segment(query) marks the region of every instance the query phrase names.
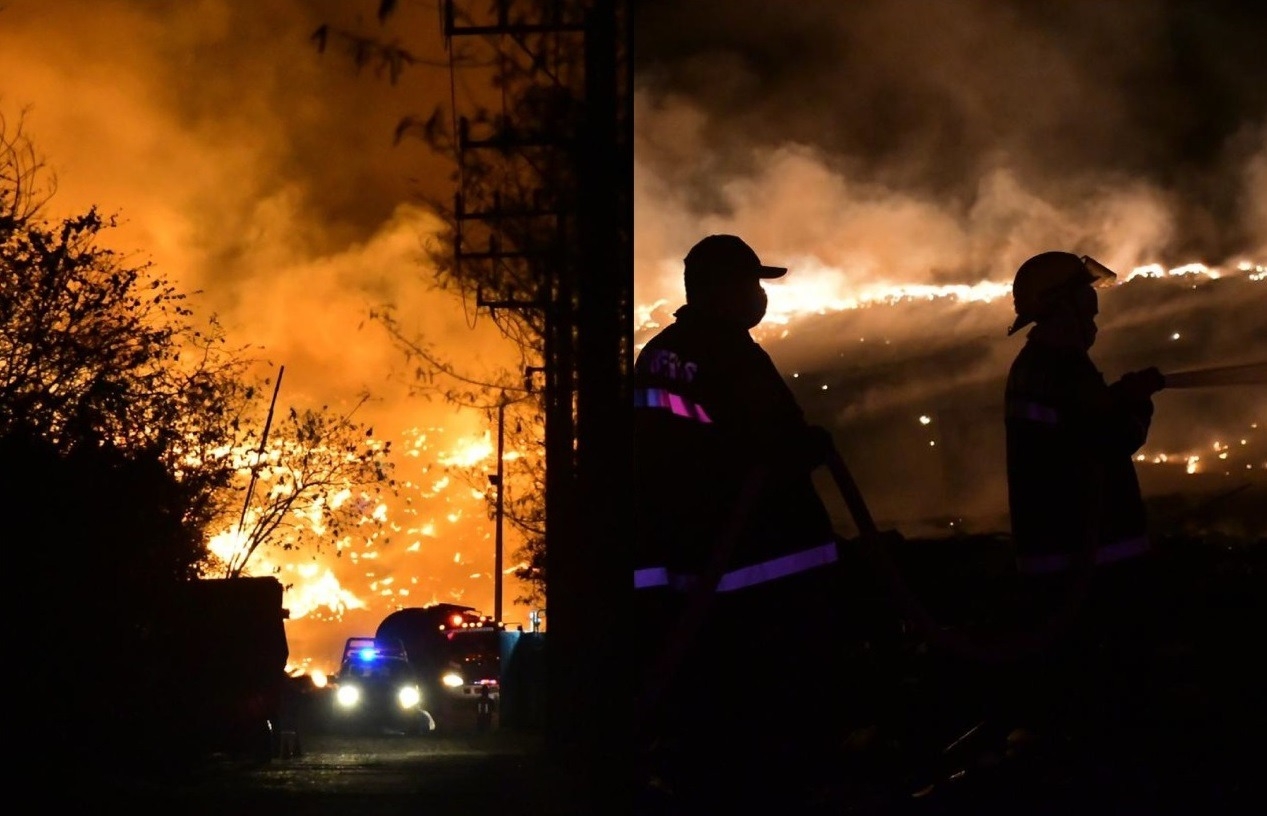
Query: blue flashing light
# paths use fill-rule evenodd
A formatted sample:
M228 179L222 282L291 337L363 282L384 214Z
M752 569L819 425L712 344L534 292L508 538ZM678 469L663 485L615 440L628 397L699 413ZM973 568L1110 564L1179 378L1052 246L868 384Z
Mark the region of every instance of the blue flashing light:
M373 661L378 655L376 649L372 648L362 648L358 654L359 658L363 661Z

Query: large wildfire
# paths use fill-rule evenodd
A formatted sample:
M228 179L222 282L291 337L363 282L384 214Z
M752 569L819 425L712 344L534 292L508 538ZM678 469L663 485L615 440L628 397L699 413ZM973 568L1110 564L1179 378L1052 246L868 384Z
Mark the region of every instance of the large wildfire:
M344 638L354 633L371 636L380 621L397 608L443 602L493 609L495 522L489 516L486 489L479 489L473 480L496 469L495 429L463 435L440 426L404 429L396 437L400 445L397 468L409 474L399 479L399 496L374 502L348 488L335 495L333 502L360 502L364 532L335 538L321 527L315 508L296 507L293 522L306 525L320 545L292 551L265 545L248 560L248 574L276 574L285 587L292 670L328 674L337 660ZM507 520L504 524L503 594L507 623L527 626L529 609L513 601L521 589L512 572L523 564L510 556L522 541ZM210 539L209 548L226 563L243 552L238 519ZM269 490L270 470L259 468L260 491ZM505 451L505 461L520 457L519 451ZM253 517L247 511L244 521L248 529Z
M1009 281L985 281L970 285L870 284L860 290L850 286L847 272L810 264L766 285L770 303L767 319L752 332L782 367L813 421L829 426L847 459L852 459L864 494L886 523L910 535L948 535L971 531L1007 532L1002 446L1002 389L1007 367L1023 340L1004 336L1012 316ZM1154 263L1132 268L1101 296L1100 336L1092 353L1110 380L1130 369L1153 365L1169 373L1240 363L1267 363L1261 315L1267 312L1267 266L1246 259L1223 269L1198 263L1169 267ZM1162 393L1155 397L1156 413L1148 444L1135 456L1142 481L1150 497L1191 496L1196 506L1174 506L1158 527L1194 526L1259 535L1267 533L1267 513L1201 518L1201 507L1240 493L1245 506L1260 505L1267 487L1267 382ZM662 300L638 310L637 347L670 319L677 302ZM850 532L851 518L840 515L841 532Z
M1010 283L989 281L973 285L877 284L852 292L845 273L820 266L793 270L785 281L767 284L771 303L767 320L753 332L777 359L814 418L832 426L843 449L856 463L864 491L889 524L910 533L949 534L967 529L1005 530L998 480L1002 474L995 413L1007 360L1021 341L1002 336L1010 317ZM444 601L489 608L494 528L488 518L485 493L457 477L455 468L495 468L494 428L455 438L441 427L405 430L404 460L413 470L399 505L369 508L388 524L383 536L351 549L336 542L326 554L283 561L268 553L254 570L277 571L286 585L295 665L323 669L330 649L320 633L372 628L392 609ZM1267 487L1267 436L1259 423L1267 397L1260 386L1220 389L1220 394L1159 394L1155 431L1137 458L1146 484L1153 493L1181 490L1202 494ZM1154 264L1133 268L1103 298L1102 339L1112 365L1122 356L1111 341L1113 332L1152 334L1151 348L1141 345L1130 359L1175 371L1255 359L1256 349L1212 342L1201 303L1204 286L1236 286L1250 308L1267 298L1267 267L1246 260L1225 270L1196 263L1169 268ZM968 345L992 331L993 365L941 372L940 382L926 377L910 385L868 379L897 360L915 360L933 344ZM1164 329L1131 327L1128 299L1143 305L1158 297L1180 300L1190 294L1193 308L1175 304ZM638 306L635 346L670 319L675 303L667 298ZM235 543L230 530L212 542L223 557ZM1193 396L1212 421L1187 419ZM972 467L947 475L947 468L966 459ZM937 336L946 324L964 336ZM430 564L451 562L445 577ZM1227 414L1224 401L1246 406ZM527 610L510 607L522 623ZM848 532L849 518L840 518L842 532Z
M1098 4L963 3L791 4L653 3L639 17L634 114L634 338L636 346L681 303L681 257L703 234L733 232L791 273L770 286L770 315L755 333L788 376L812 419L831 428L878 520L910 533L1002 528L1001 386L1021 337L1008 338L1010 273L1028 254L1058 247L1089 253L1119 272L1119 285L1104 296L1095 356L1108 377L1149 365L1173 371L1252 361L1266 355L1267 139L1259 36L1234 21L1175 22L1171 3L1142 0L1105 12ZM288 371L281 404L341 407L372 393L360 416L394 453L400 497L362 510L384 524L380 534L324 543L320 552L261 549L250 562L251 574L277 573L285 585L291 660L297 669L331 670L346 637L367 635L395 608L445 600L491 611L495 529L481 476L494 471L496 429L486 415L410 396L413 370L367 311L393 302L400 322L476 380L518 362L486 317L435 286L424 254L444 226L416 201L452 197L451 159L416 145L390 146L402 116L425 115L439 101L471 102L471 76L449 74L436 17L428 4L400 4L396 30L423 61L394 84L356 73L312 46L318 24L357 26L375 4L296 0L159 4L133 0L0 4L0 107L25 127L59 181L51 218L97 206L121 215L113 249L140 254L198 298L190 305ZM1261 386L1160 392L1152 434L1138 464L1150 495L1192 497L1167 503L1162 523L1216 526L1255 501L1264 506L1266 399ZM507 580L503 597L508 622L529 620L517 582ZM241 546L230 524L210 542L222 558ZM505 569L513 570L519 539L507 528Z

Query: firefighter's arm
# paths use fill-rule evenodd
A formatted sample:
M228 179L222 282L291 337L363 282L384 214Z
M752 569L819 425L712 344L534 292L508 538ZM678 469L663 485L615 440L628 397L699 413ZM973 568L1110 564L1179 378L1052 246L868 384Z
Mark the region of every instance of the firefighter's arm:
M1149 432L1153 410L1151 394L1161 386L1156 384L1164 379L1155 368L1127 374L1109 386L1101 375L1081 379L1071 393L1062 410L1068 412L1073 426L1081 428L1080 435L1095 449L1113 451L1124 454L1132 454L1143 446Z
M1118 431L1116 440L1123 450L1133 453L1142 447L1147 438L1154 409L1152 395L1166 386L1164 376L1155 366L1145 369L1128 372L1107 388L1110 396L1109 410Z

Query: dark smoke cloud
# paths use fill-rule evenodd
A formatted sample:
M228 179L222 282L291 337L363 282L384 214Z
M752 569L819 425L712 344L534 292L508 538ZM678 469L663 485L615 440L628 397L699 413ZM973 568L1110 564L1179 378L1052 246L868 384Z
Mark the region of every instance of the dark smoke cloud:
M1148 249L1221 261L1237 253L1260 251L1265 244L1260 187L1246 174L1262 171L1267 85L1260 48L1267 29L1263 12L1249 4L1226 2L940 2L921 0L875 3L800 2L793 4L693 1L641 3L635 51L640 92L638 162L681 193L696 213L733 211L735 205L719 188L719 178L752 177L768 166L771 151L795 146L817 157L824 169L850 183L937 204L961 219L988 199L997 180L1007 178L1046 205L1077 212L1109 188L1151 198L1174 214L1173 231Z

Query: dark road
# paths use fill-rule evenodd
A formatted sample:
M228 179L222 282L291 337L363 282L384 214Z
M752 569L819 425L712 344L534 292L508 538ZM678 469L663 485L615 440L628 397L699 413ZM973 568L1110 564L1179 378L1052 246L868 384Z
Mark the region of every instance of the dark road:
M594 812L582 802L575 781L549 758L537 736L502 731L488 734L349 736L313 734L304 737L301 755L252 767L235 760L215 758L179 776L157 776L140 769L99 774L63 767L66 784L53 798L94 811L197 814L359 814L462 814L466 816L500 813L543 816Z

